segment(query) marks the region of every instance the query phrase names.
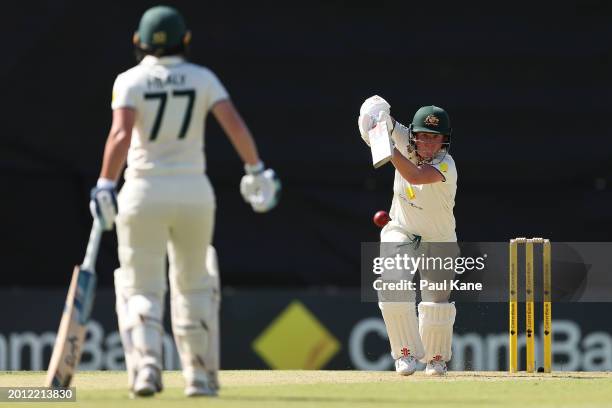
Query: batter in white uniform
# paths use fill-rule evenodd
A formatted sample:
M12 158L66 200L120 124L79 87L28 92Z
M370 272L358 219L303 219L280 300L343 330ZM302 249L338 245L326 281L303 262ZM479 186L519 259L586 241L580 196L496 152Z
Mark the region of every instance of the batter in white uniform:
M216 395L218 362L218 280L214 250L210 246L214 227L215 195L205 172L204 143L205 122L209 112L213 113L244 162L246 174L241 181L240 190L245 200L258 212L268 211L275 206L280 185L272 170L265 170L250 132L229 98L228 93L216 75L208 69L188 62L185 56L191 36L180 13L171 7L158 6L145 11L134 37L134 44L141 59L138 65L119 75L113 87L113 122L106 144L100 177L92 193L92 215L107 229L112 229L116 217L120 268L115 271L116 304L120 331L125 352L130 389L135 396L149 396L161 391L162 347L164 300L166 289L166 255L169 263L172 326L186 382L185 394L189 396ZM127 159L125 182L117 200L114 188Z
M451 135L450 117L443 109L436 106L424 106L417 111L409 127L405 127L390 116L390 106L382 97L374 96L365 101L361 108L358 123L362 137L369 146L368 131L376 125L376 121L384 120L392 131L390 136L395 146L391 161L395 167L394 193L390 213L391 220L381 231L381 256L389 257L403 253L418 257L454 257L458 255L453 210L457 185L457 172L454 161L448 152ZM447 370L446 362L450 360L453 329L456 311L454 303L449 303L450 290L425 290L421 292L422 300L418 306L418 318L414 291L408 290L379 296L379 306L384 319L397 372L403 375L410 375L417 370L417 360L426 363L426 373L430 375L444 375ZM419 268L420 278L433 282L440 282L452 279L454 274L453 270Z

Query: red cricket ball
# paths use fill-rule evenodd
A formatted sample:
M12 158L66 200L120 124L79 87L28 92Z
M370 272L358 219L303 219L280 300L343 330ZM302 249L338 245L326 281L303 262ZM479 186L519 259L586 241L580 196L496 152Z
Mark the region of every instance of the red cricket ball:
M388 213L385 211L380 210L382 211L375 212L377 213L373 216L373 221L375 225L382 228L383 227L391 220Z

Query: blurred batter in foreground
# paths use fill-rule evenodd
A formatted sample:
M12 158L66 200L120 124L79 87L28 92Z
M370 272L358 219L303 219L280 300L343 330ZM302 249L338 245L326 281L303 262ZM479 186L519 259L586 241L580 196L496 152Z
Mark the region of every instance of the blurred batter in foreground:
M116 77L113 89L113 122L106 144L101 172L91 197L92 215L109 231L116 222L120 268L115 271L116 307L128 373L129 388L134 396L151 396L162 391L162 353L164 302L166 290L166 256L168 257L172 328L186 384L186 396L215 396L218 390L219 348L218 329L219 291L215 252L211 246L216 206L215 194L205 172L204 141L205 121L210 111L216 118L244 163L245 172L240 185L242 196L256 212L266 212L276 205L280 183L271 169L266 170L252 136L218 77L209 69L189 62L186 57L191 35L181 14L172 7L159 6L146 10L133 40L140 63ZM118 198L114 190L127 158L125 181Z

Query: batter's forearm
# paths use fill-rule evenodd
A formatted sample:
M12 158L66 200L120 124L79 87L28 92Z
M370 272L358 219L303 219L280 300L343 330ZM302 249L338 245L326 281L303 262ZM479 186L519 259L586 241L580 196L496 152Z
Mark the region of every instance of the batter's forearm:
M244 122L241 116L229 99L218 102L211 110L244 163L251 165L257 164L260 161L256 145L250 131Z
M131 132L124 130L118 130L110 133L106 143L105 148L100 178L105 178L117 182L122 171L125 165L130 144Z
M396 148L394 148L391 161L402 177L411 184L429 184L441 181L445 180L444 179L440 172L433 167L428 165L417 166L400 153Z
M226 132L232 144L244 163L251 165L257 164L260 160L255 142L249 130L243 122L242 126L234 129L228 129Z
M418 167L413 163L405 157L394 147L391 161L396 169L404 179L411 183L417 184L415 181L418 174Z

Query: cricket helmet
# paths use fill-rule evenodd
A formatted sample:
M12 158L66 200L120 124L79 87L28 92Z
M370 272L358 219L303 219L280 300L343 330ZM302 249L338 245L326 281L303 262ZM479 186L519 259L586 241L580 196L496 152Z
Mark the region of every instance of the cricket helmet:
M421 132L427 133L440 134L445 136L441 149L437 156L431 160L435 163L442 161L444 157L450 149L450 146L452 130L448 113L442 108L432 105L420 107L415 114L409 128L410 133L409 138L409 152L416 152L416 141L415 134Z
M426 106L419 108L415 114L411 124L411 128L413 133L424 132L438 134L442 134L447 136L451 136L452 130L449 116L445 110L432 104L431 106Z
M166 6L157 6L149 9L142 15L138 28L134 35L133 41L135 46L145 53L159 56L179 53L183 52L191 38L191 34L187 27L184 19L180 12L174 8Z

